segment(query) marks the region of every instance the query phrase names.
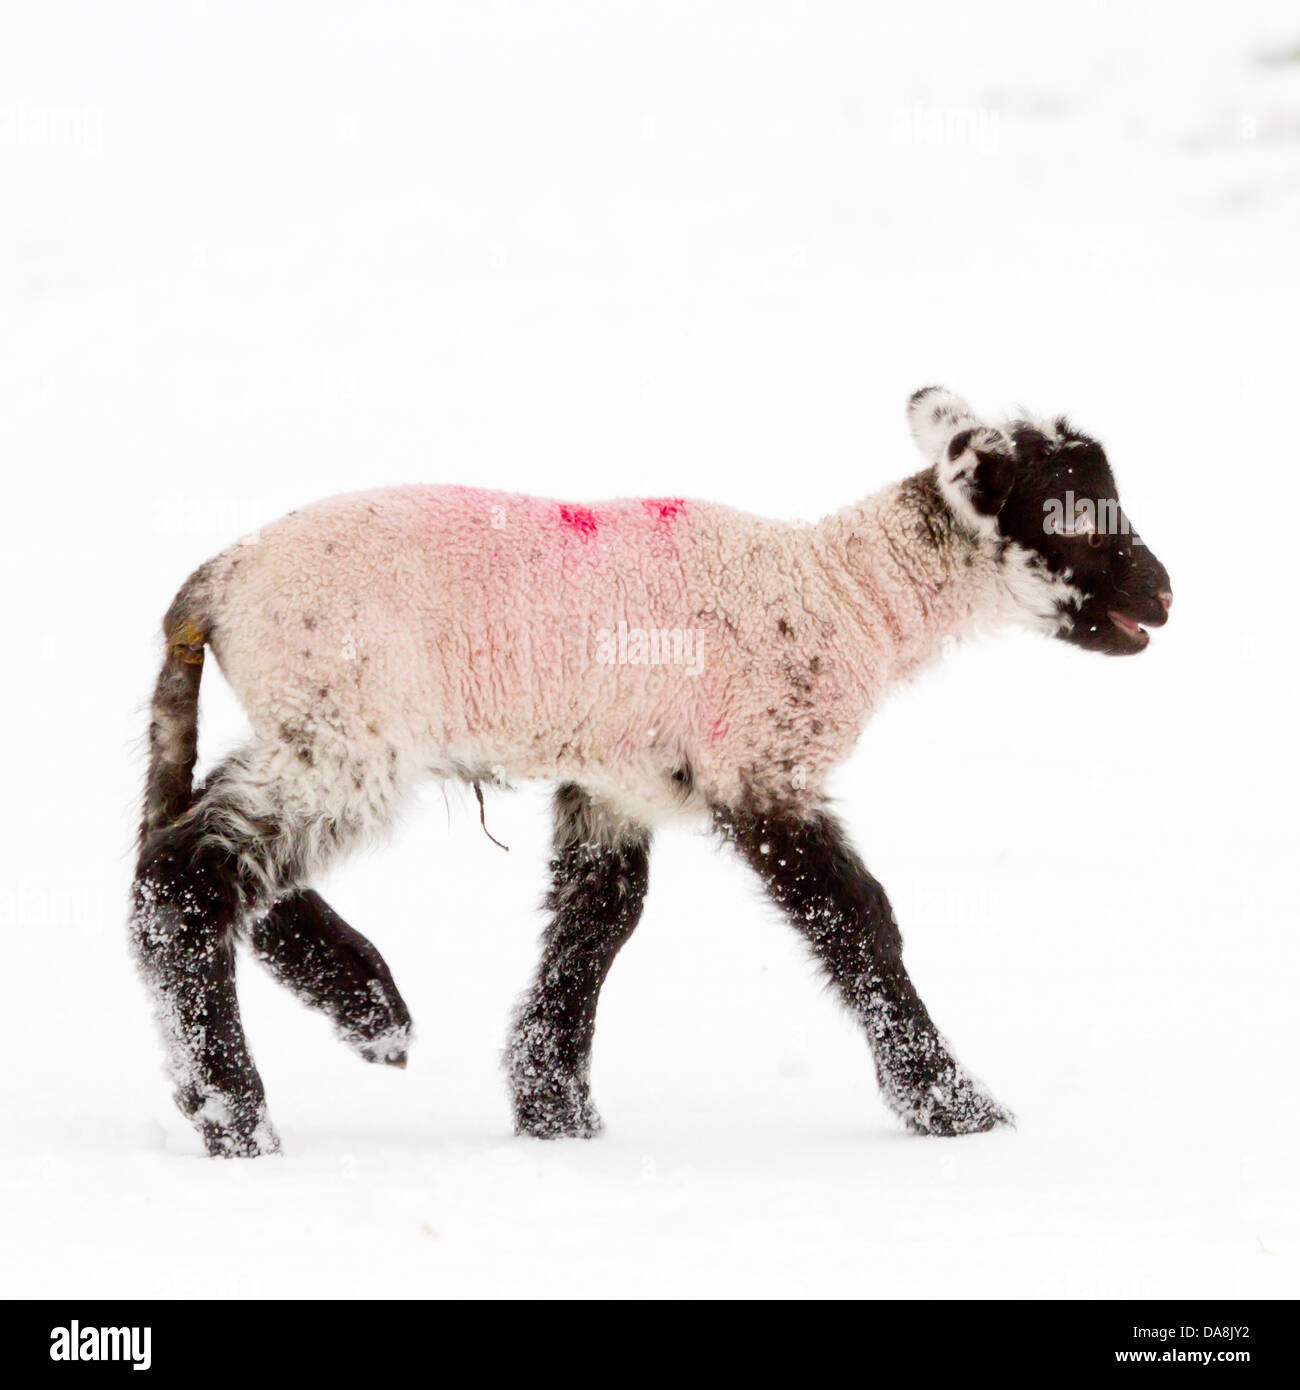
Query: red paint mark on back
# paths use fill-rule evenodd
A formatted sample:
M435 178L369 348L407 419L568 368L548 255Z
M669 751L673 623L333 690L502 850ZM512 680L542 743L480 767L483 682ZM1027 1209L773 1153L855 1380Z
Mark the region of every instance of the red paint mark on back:
M651 516L666 523L671 523L684 511L685 503L681 498L648 498L643 500L643 505Z
M708 736L710 742L716 742L725 737L728 731L728 725L721 720L717 720L711 725Z
M594 512L589 508L578 506L563 505L560 509L560 516L563 523L578 534L584 541L596 533L598 528Z

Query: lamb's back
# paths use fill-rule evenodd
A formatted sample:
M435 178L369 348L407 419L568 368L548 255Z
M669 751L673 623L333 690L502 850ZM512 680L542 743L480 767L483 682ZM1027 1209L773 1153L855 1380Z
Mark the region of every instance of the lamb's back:
M327 499L283 518L233 546L209 566L214 651L259 731L269 735L322 716L353 731L377 727L416 743L431 743L470 757L477 749L518 757L525 746L537 768L643 753L647 743L661 745L658 758L703 736L717 740L737 641L758 583L753 554L783 528L716 505L671 498L613 500L590 505L458 487L408 486ZM619 643L619 626L630 632L683 632L688 644L677 664L638 664ZM702 663L688 643L701 639Z

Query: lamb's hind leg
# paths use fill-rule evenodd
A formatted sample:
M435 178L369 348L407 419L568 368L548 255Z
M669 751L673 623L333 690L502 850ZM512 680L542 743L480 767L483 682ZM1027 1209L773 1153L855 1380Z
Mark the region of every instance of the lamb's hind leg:
M202 820L190 818L180 824L151 832L143 845L132 890L131 937L141 975L151 993L177 1105L200 1132L210 1155L250 1157L279 1150L279 1142L267 1116L265 1093L245 1040L235 988L234 926L247 906L251 886L244 882L236 853L207 840Z
M152 993L178 1105L198 1128L211 1155L252 1156L277 1150L278 1141L267 1117L264 1089L246 1045L235 990L234 934L241 923L261 913L280 895L295 888L353 841L364 828L371 804L355 810L335 804L329 779L295 748L260 746L227 761L215 773L192 808L176 822L146 834L133 887L132 938L142 976Z
M910 1128L923 1134L954 1135L984 1131L1012 1119L952 1057L911 982L901 960L901 937L885 891L858 859L837 823L822 811L803 817L723 808L715 811L715 820L724 835L760 875L767 890L811 948L845 1004L864 1026L885 1100Z
M553 915L542 939L542 958L532 986L519 1003L505 1060L511 1086L516 1132L543 1138L566 1136L592 1137L602 1125L590 1096L590 1058L599 993L615 957L639 922L648 880L649 832L604 810L580 788L571 784L559 788L555 801L556 825L551 887L545 904Z
M365 1061L405 1067L412 1031L409 1011L380 952L313 891L303 889L284 895L263 915L247 923L241 930L256 957L277 980L306 1004L325 1013L334 1024L339 1037Z

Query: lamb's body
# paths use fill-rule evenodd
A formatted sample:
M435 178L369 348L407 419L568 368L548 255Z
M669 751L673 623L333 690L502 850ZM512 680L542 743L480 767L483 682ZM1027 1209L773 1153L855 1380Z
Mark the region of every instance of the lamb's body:
M1044 542L1040 489L1013 495L1013 447L943 392L913 398L913 428L933 466L815 525L768 521L713 504L656 497L581 505L459 488L404 487L332 499L289 515L208 562L183 586L163 624L169 651L154 695L150 774L132 923L140 964L154 994L180 1102L215 1153L260 1153L276 1146L239 1022L231 950L238 933L281 981L331 1018L368 1061L404 1062L410 1019L379 954L308 889L313 875L395 814L408 790L431 775L481 783L543 778L559 783L549 925L540 970L518 1012L507 1057L518 1129L535 1135L592 1134L598 1126L587 1080L597 997L607 970L641 914L652 826L667 816L702 814L749 862L817 957L868 1036L885 1098L913 1129L952 1134L989 1128L1008 1116L953 1060L906 975L891 906L826 810L825 778L849 753L881 696L956 637L1010 620L1068 633L1072 611L1102 616L1071 638L1101 651L1131 647L1139 622L1105 610L1111 592L1143 622L1164 621L1168 578L1152 558L1143 569L1118 545L1112 568L1085 593L1057 552L1084 557L1077 536ZM199 677L209 644L253 724L254 740L194 790ZM1051 489L1100 469L1081 437L1024 427L1017 441L1061 465Z
M386 807L393 789L431 773L488 780L540 778L576 781L631 818L646 821L756 795L763 800L815 802L828 771L847 756L882 691L935 653L943 639L997 610L999 570L972 540L935 531L933 484L921 475L815 526L775 522L694 500L634 498L586 506L460 488L402 487L332 499L292 514L221 554L194 577L189 599L207 620L212 649L265 747L294 775L328 776L342 793Z

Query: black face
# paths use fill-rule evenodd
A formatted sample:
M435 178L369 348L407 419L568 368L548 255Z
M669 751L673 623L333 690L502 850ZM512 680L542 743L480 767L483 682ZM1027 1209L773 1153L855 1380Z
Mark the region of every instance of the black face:
M1054 574L1065 575L1082 596L1079 602L1064 609L1073 621L1060 635L1063 640L1087 650L1116 655L1140 652L1150 639L1143 625L1157 627L1165 624L1173 597L1168 573L1130 525L1118 502L1116 483L1101 445L1060 419L1051 435L1029 422L1015 422L1005 430L1015 450L1009 490L996 518L1001 535L1040 556Z

